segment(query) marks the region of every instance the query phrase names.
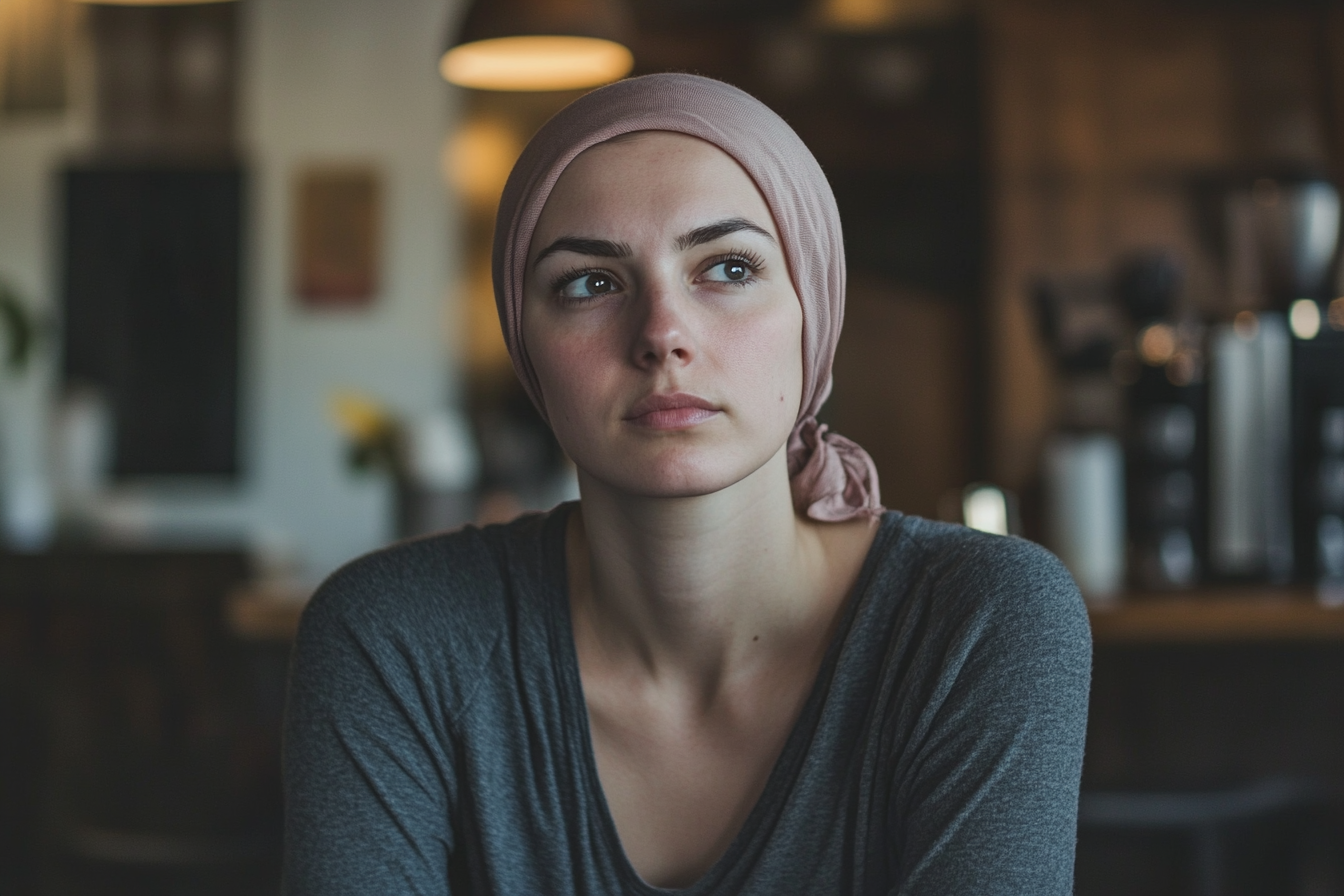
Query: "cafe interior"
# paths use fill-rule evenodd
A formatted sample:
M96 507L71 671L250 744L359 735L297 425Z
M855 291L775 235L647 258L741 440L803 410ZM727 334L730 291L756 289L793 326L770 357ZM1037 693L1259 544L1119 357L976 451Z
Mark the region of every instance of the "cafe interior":
M1077 894L1344 895L1344 274L1339 257L1344 151L1344 5L1307 0L220 0L209 2L5 0L0 5L0 894L253 894L278 892L281 855L280 734L288 653L306 599L340 563L400 538L510 518L578 497L574 471L518 385L499 333L488 262L496 204L512 163L536 127L585 90L629 75L686 70L737 84L780 112L817 156L838 198L849 266L847 317L823 421L870 450L886 507L1045 543L1073 572L1093 622L1094 668L1078 827Z

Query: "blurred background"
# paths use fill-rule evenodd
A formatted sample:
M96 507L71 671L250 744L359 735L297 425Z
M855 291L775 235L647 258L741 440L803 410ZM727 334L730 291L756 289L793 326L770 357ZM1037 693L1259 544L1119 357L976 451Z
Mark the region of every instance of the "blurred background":
M540 123L585 90L630 74L687 70L739 84L785 116L821 160L841 205L850 271L848 317L824 420L872 452L888 507L1045 542L1068 563L1089 601L1097 654L1079 830L1078 894L1344 894L1344 293L1338 253L1344 150L1344 6L1322 0L404 0L239 0L185 4L0 0L0 894L246 894L276 892L280 843L279 730L289 640L311 589L342 562L401 537L503 519L577 496L573 471L517 386L499 335L488 269L495 205L512 162Z

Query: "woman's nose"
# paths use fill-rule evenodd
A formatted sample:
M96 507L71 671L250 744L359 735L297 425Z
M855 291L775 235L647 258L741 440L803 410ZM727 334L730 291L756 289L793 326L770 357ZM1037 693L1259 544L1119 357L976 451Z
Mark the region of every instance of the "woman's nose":
M688 314L687 298L668 283L648 283L641 289L635 306L638 316L633 346L634 360L638 366L654 366L672 362L684 365L692 360L696 353L692 332L692 323Z

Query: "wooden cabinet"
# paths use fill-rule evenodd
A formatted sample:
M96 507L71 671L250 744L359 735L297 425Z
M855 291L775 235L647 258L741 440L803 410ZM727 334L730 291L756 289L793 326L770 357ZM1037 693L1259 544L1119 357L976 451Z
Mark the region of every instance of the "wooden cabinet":
M228 633L222 610L225 595L248 574L246 556L239 551L101 550L78 548L28 555L0 554L0 754L0 891L22 893L37 885L84 893L79 875L110 875L147 891L171 869L177 880L190 871L194 856L210 856L212 875L272 875L279 825L278 729L284 658L267 669Z

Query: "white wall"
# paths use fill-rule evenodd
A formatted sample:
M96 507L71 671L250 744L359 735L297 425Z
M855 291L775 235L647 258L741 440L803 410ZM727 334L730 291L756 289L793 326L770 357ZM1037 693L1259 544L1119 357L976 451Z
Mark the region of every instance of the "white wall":
M180 537L241 537L295 553L307 578L318 577L350 557L384 543L391 535L391 500L381 480L348 473L342 444L325 415L331 391L349 387L384 400L406 415L422 413L457 399L457 354L452 345L458 312L450 294L458 265L455 213L439 172L439 150L454 117L454 92L437 75L436 62L456 1L426 0L244 0L239 133L250 176L243 378L244 480L232 488L167 486L120 493L108 507L114 516L158 534ZM299 307L289 294L292 177L309 163L372 162L384 175L383 291L368 311L314 312ZM50 300L51 245L43 227L51 205L49 172L58 167L63 137L0 124L0 272L14 270L21 286Z
M82 44L76 48L69 110L61 114L42 113L0 118L0 276L17 292L21 301L45 319L53 319L57 304L56 213L57 173L61 160L89 145L92 119L85 48ZM20 489L45 484L48 477L46 419L56 387L55 340L49 335L26 373L19 379L0 366L0 523L6 522Z
M450 123L453 91L436 73L451 7L445 0L246 0L241 140L254 166L252 349L249 419L257 426L250 441L258 522L268 532L296 539L312 571L323 571L391 536L390 501L377 480L352 478L345 469L342 445L325 416L331 390L350 386L390 402L405 413L424 412L456 397L455 365L448 338L455 315L446 302L457 264L448 200L439 171L439 151ZM288 294L291 178L305 163L363 159L377 164L385 176L384 280L382 294L370 311L316 313L300 309Z

